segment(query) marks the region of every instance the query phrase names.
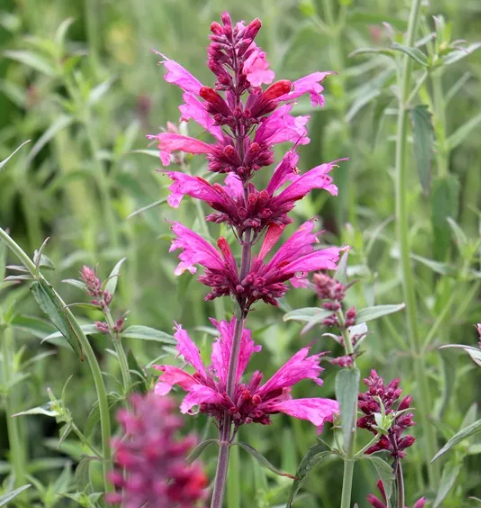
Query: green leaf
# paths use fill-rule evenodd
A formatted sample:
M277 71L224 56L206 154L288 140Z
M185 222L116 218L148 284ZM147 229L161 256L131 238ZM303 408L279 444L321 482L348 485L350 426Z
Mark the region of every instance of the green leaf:
M347 283L347 266L348 262L349 250L346 250L342 255L338 263L338 264L334 277L334 279L339 281L340 282L344 285L348 284Z
M110 294L112 296L114 295L118 283L118 279L120 272L121 267L124 262L127 259L124 257L117 263L110 274L105 288Z
M432 508L438 508L443 502L447 496L454 485L459 474L461 470L462 465L453 461L449 461L444 467L434 503Z
M301 335L306 333L313 327L317 324L322 323L328 316L332 315L332 311L325 310L323 309L309 320L306 325L305 325L301 331Z
M390 305L382 305L370 307L365 308L360 310L357 314L356 318L356 322L360 323L369 321L377 319L383 316L391 314L399 311L404 309L405 305L403 302L402 304Z
M352 431L356 426L357 400L359 391L360 371L356 368L348 369L346 368L339 371L336 377L335 384L335 393L340 406L342 429L343 432L344 446L345 451L349 448L352 435Z
M426 56L422 51L417 48L403 45L396 43L391 44L391 49L402 52L407 55L418 63L425 67L428 67L428 60Z
M90 436L94 429L96 425L100 420L100 412L99 408L98 401L96 401L89 414L85 425L84 432L85 436ZM118 394L114 392L107 394L107 399L109 410L111 410L119 403L124 399Z
M188 456L185 461L189 464L193 463L205 450L213 444L218 444L218 440L216 439L208 439L198 444L194 449Z
M431 463L443 455L448 451L454 446L458 444L464 440L470 437L481 433L481 420L478 420L469 426L461 430L452 437L438 452L434 457L431 462Z
M274 466L259 452L254 448L246 443L239 441L233 443L233 445L239 446L248 452L253 457L262 465L277 475L287 477L292 479L296 479L295 476L281 471Z
M443 58L444 65L450 65L468 56L475 51L481 47L481 42L477 42L472 44L467 47L462 48L451 52Z
M75 20L71 17L69 17L64 20L59 26L56 31L54 37L54 44L60 48L63 48L65 40L66 35L70 27Z
M369 460L374 466L377 472L379 477L383 483L386 494L387 500L391 497L393 493L393 488L394 476L392 467L384 460L380 457L374 454L362 456L362 459Z
M130 348L127 352L127 360L128 366L130 371L136 373L138 377L139 377L141 381L134 384L131 390L137 391L141 393L146 393L148 389L148 384L143 370L140 366L132 350Z
M76 489L83 493L86 490L90 483L90 465L93 459L90 457L83 457L75 469L74 477Z
M361 48L357 49L349 54L350 55L347 56L352 57L364 54L382 54L388 56L393 57L394 55L393 51L387 48L382 48L368 47L366 48Z
M48 322L35 317L23 315L15 314L9 322L10 325L18 329L26 331L30 333L34 336L38 338L43 339L47 335L51 333L53 329L52 325Z
M34 297L36 301L45 314L47 314L55 326L77 354L83 360L83 354L81 349L79 340L76 335L55 292L52 287L42 280L37 280L32 283L31 288Z
M36 53L28 51L13 50L9 50L4 52L4 56L20 63L28 66L48 76L55 76L55 71L53 67L49 61Z
M456 217L458 209L458 204L460 188L458 180L453 174L448 176L439 177L433 180L431 196L431 221L434 239L434 258L438 260L444 261L450 244L450 228L447 219L450 217Z
M24 142L16 149L5 159L2 161L0 161L0 171L1 171L3 167L19 150L25 145L31 141L29 140L28 140Z
M110 77L92 89L88 97L87 103L91 106L96 104L109 90L116 78Z
M444 345L440 347L440 349L457 348L462 349L469 354L469 355L474 362L479 366L481 366L481 349L470 346L458 344L451 344L447 345Z
M143 207L131 213L127 216L127 219L129 219L148 210L161 205L167 202L167 198L163 198Z
M132 325L122 332L121 337L126 338L136 339L152 341L161 342L169 344L177 344L177 342L172 335L168 334L165 332L152 328L146 326L138 325Z
M470 134L476 130L481 122L481 112L475 116L461 125L452 135L447 138L447 143L449 150L452 150L458 146L467 139Z
M0 507L4 506L31 486L31 484L27 484L8 493L0 497Z
M54 406L52 402L48 402L42 406L39 406L25 411L19 412L11 416L15 416L35 415L39 414L44 415L50 417L56 417L61 415L57 410L51 408Z
M296 477L297 477L293 483L288 501L286 507L287 508L291 507L296 496L302 486L310 471L325 458L333 454L330 450L326 450L326 446L322 442L311 447L303 458L296 472Z
M79 280L75 279L65 279L61 281L64 283L66 283L75 287L82 290L82 291L86 291L86 284L83 282Z
M95 324L87 324L85 325L81 325L80 327L83 332L85 335L89 335L97 333L100 333ZM42 342L48 342L59 338L63 336L63 333L59 332L54 332L47 336L44 336Z
M324 311L323 309L316 307L315 308L311 307L306 307L308 308L297 309L289 312L284 315L283 320L286 321L292 320L299 321L303 321L308 322L318 314Z
M434 136L432 122L432 116L428 109L428 106L423 104L416 106L410 110L411 119L413 126L413 140L414 156L422 188L425 195L429 194L431 179L432 151Z
M45 145L58 134L61 130L65 128L73 122L74 118L68 115L61 115L57 117L57 118L36 142L28 156L25 163L27 167Z

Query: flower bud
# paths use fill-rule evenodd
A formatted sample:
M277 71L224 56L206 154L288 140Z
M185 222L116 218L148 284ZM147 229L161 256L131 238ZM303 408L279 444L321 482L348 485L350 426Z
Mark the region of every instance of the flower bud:
M270 101L289 93L292 87L292 83L288 80L281 80L274 83L264 92L263 97L266 101Z

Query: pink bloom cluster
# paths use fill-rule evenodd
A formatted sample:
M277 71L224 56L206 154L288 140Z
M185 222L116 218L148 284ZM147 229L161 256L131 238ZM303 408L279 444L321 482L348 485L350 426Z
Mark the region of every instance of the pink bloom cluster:
M358 399L358 408L366 415L358 419L357 426L366 429L377 435L375 416L376 413L381 413L380 399L387 415L395 412L401 414L397 415L388 431L388 435L382 435L379 441L367 450L365 454L371 454L381 450L388 450L395 459L402 459L406 454L404 450L413 445L415 441L415 437L408 435L403 437L403 432L408 428L414 425L413 414L406 411L410 406L413 400L411 396L404 397L398 404L396 410L394 407L398 401L403 389L399 388L400 379L396 378L384 386L383 379L379 377L376 371L372 369L370 378L364 379L364 382L368 388L367 393L360 393Z
M206 301L217 297L231 294L244 304L246 311L257 299L273 305L278 305L276 299L284 295L288 288L284 282L289 281L295 285L306 285L305 275L309 272L324 269L335 269L340 249L333 247L314 251L312 245L316 243L318 234L312 233L314 223L310 220L301 226L279 249L269 262L265 262L265 258L281 236L283 228L279 226L271 227L267 233L258 255L253 260L249 271L243 278L239 273L235 258L226 240L221 237L218 241L219 251L197 234L179 223L174 223L172 228L177 237L173 242L170 250L183 249L179 256L180 262L175 272L178 276L186 270L196 273L196 263L206 268L205 274L200 277L199 281L212 288L211 292L206 296Z
M383 484L381 480L378 480L377 486L380 492L384 502L372 494L367 495L367 501L375 508L387 508L387 500ZM423 496L413 505L413 508L422 508L425 506L426 500Z
M304 379L310 379L319 385L323 385L319 375L323 369L318 364L323 353L309 356L309 347L302 348L266 382L262 383L263 375L258 371L254 372L249 381L245 383L241 380L252 354L260 351L261 346L255 344L248 329L244 329L241 337L239 358L235 380L234 396L230 398L226 391L229 362L233 345L235 319L229 322L212 320L213 325L217 328L219 335L212 347L211 365L207 367L203 364L198 349L185 330L179 324L176 331L177 349L184 360L194 368L194 373L190 374L178 367L162 365L155 367L163 373L155 389L156 393L162 395L168 394L174 385L180 386L187 394L181 405L181 412L186 413L201 412L216 418L220 427L225 411L229 413L236 427L246 423L256 422L266 425L271 423L270 414L284 413L297 418L308 420L321 430L325 421L332 421L333 415L339 411L337 402L330 399L315 398L293 399L290 393L292 386Z
M131 397L132 411L121 409L116 415L125 435L114 441L116 469L110 473L110 479L118 492L106 494L106 500L111 504L120 504L122 508L138 508L145 505L154 508L194 508L206 497L208 480L199 465L188 466L185 462L186 457L197 441L192 437L180 439L175 437L182 425L181 417L172 414L175 406L171 399L150 393L144 397L138 394Z
M291 220L288 215L296 203L314 189L325 189L334 196L338 192L329 174L336 163L322 164L301 175L297 167L297 146L309 143L306 126L309 116L293 116L292 109L297 98L309 94L313 107L324 105L321 82L330 72L316 72L293 82L282 80L274 82L274 72L270 69L264 53L254 40L262 25L258 18L247 25L243 21L234 25L228 13L222 16L222 25L215 22L211 26L211 42L208 49L208 66L215 76L214 87L205 86L178 63L162 55L161 63L166 69L165 80L180 87L183 92L183 103L180 107L182 121L194 120L214 138L211 143L172 132L164 132L148 137L157 140L162 164L169 165L175 152L206 155L210 171L227 174L224 185L176 171L165 172L172 181L168 202L173 207L177 208L185 195L204 201L214 210L206 220L230 225L241 245L250 249L265 233L266 237L257 257L247 263L249 271L239 274L235 259L226 240L222 238L217 242L220 252L198 235L176 222L172 227L176 236L171 249L182 249L177 275L188 269L193 274L197 263L207 269L200 280L212 289L206 299L227 295L233 295L245 312L258 299L275 306L288 289L286 282L291 281L294 285L305 284L305 274L311 271L334 268L339 255L339 248L313 250L317 235L311 233L313 226L311 222L304 224L286 243L269 262L264 260ZM266 189L258 190L251 179L258 170L274 163L273 145L287 142L294 144L274 170Z

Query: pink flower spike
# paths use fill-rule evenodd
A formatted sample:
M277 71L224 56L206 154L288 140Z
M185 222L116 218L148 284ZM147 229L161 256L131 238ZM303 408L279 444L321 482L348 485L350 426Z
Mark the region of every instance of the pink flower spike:
M271 195L287 181L299 178L298 171L296 167L300 156L292 149L292 150L287 151L280 163L275 169L266 189L269 194Z
M196 139L173 133L165 132L167 133L161 133L157 135L148 135L147 139L158 139L158 145L161 160L164 166L168 166L171 161L171 152L180 151L192 154L208 154L213 152L213 146Z
M339 405L337 401L331 399L315 398L305 398L303 399L295 399L276 402L271 405L271 409L281 412L299 419L308 420L314 425L318 427L318 433L322 433L323 424L327 421L332 423L334 414L339 413Z
M423 508L426 503L426 501L425 497L421 497L414 505L413 508Z
M293 82L293 90L290 92L278 98L277 101L281 102L296 99L304 94L309 93L311 101L312 107L318 106L323 107L324 103L324 97L322 94L323 88L319 83L323 81L326 76L334 74L333 72L316 72L299 79Z
M243 70L250 84L255 87L259 87L263 84L271 84L275 77L275 73L269 69L269 64L266 59L266 53L264 52L253 43L254 49L244 63Z
M186 92L190 92L198 95L201 87L202 87L202 83L179 64L173 60L171 60L163 54L155 50L151 50L156 54L159 55L163 58L158 64L163 64L167 71L164 78L167 82L178 86Z

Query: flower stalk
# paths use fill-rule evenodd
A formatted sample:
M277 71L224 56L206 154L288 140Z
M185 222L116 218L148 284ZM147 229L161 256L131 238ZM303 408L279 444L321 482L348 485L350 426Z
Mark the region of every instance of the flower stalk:
M80 343L90 368L96 389L100 415L103 464L104 487L107 493L113 488L108 480L108 473L111 468L111 448L110 444L111 436L111 424L106 389L99 364L91 345L71 311L55 291L56 298L61 305L70 324L74 332ZM28 256L14 240L0 227L0 238L17 257L34 278L42 281L48 283L44 277L39 273L36 266Z
M415 292L413 271L410 256L408 195L407 170L408 107L412 81L412 59L405 54L402 58L402 68L399 74L399 98L395 163L396 173L395 192L397 237L399 243L404 294L411 347L414 360L414 371L418 388L419 398L418 414L425 438L424 450L426 463L429 464L436 451L436 438L434 432L434 428L428 420L428 416L431 406L431 400L427 378L422 342L418 329L417 301ZM421 12L422 0L413 0L409 17L408 30L405 43L410 47L414 45ZM439 476L438 467L435 463L428 468L430 484L433 488L437 486Z

